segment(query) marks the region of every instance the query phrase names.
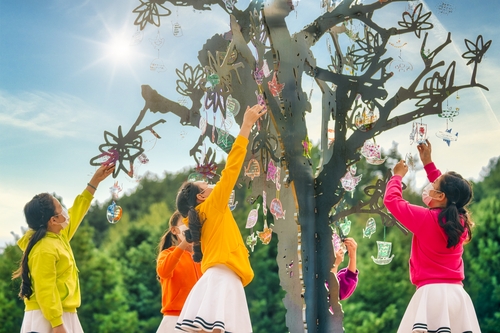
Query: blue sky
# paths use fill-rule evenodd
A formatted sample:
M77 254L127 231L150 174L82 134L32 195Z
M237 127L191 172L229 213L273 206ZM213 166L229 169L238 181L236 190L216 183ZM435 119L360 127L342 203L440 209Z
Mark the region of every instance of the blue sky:
M180 97L175 91L175 69L186 63L195 65L198 51L202 44L215 33L223 33L229 30L229 18L216 9L204 14L185 8L177 9L167 3L172 12L171 16L163 18L161 29L148 25L140 44L129 46L136 29L133 23L135 16L131 11L140 4L138 0L105 1L89 0L77 2L57 0L16 2L7 0L0 2L0 188L0 245L13 241L10 231L20 234L25 222L22 212L23 205L39 192L57 192L68 206L83 188L95 170L88 161L97 154L105 130L115 133L119 125L129 128L144 105L140 85L147 84L160 93L174 100ZM496 0L474 2L450 0L444 1L425 1L424 5L434 13L433 21L436 26L432 36L439 40L450 30L454 43L447 55L452 59L465 52L464 37L475 42L477 34L482 34L485 40L494 40L479 68L478 81L490 88L489 92L474 89L460 94L460 100L450 99L450 106L459 106L461 114L449 127L459 132L459 140L449 147L432 134L435 160L443 170L453 169L468 178L477 179L482 168L487 165L490 158L500 155L498 144L500 137L500 78L499 6ZM198 130L181 126L173 115L165 115L167 122L155 128L163 138L157 141L151 136L145 136L147 153L150 163L140 167L139 176L149 172L160 176L166 171L173 172L195 164L187 153L197 138ZM287 19L288 25L298 30L320 13L319 1L304 0L298 3L297 12ZM407 126L376 139L386 150L396 140L403 154L417 151L407 142L411 127ZM148 40L156 37L158 31L165 40L158 53L166 67L165 72L150 71L150 62L159 55ZM408 46L400 49L402 58L415 65L414 74L418 68L417 56L420 41L408 41ZM108 202L112 199L109 189L114 180L110 178L101 184L96 196L99 202ZM470 70L458 56L458 79L463 84L468 82ZM138 183L121 174L117 180L126 192L133 191ZM428 124L432 133L445 128L444 120L435 118L422 120ZM389 84L394 87L404 85L412 75L397 73ZM316 112L309 116L310 135L313 140L319 119ZM385 11L385 18L400 19L401 9ZM452 12L445 14L438 7L446 3L452 6ZM318 51L315 55L319 64L330 57ZM175 23L182 28L182 36L174 36L173 29ZM317 88L313 95L313 105L320 105ZM159 118L149 114L147 120L155 121ZM124 56L123 47L129 48Z

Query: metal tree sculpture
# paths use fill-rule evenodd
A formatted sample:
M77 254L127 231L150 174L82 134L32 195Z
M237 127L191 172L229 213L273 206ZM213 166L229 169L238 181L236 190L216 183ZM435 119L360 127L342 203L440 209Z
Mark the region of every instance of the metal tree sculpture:
M187 6L203 11L215 5L220 6L230 15L231 32L212 36L198 53L199 64L187 65L177 72L177 92L192 101L190 108L161 95L147 85L141 87L145 105L137 122L127 135L123 136L120 129L116 146L109 142L110 133L105 133L106 143L100 146L101 154L92 160L90 164L97 165L99 156L112 153L122 166L125 159L131 163L141 149L140 131L135 130L146 111L164 114L170 112L178 116L182 125L200 127L203 131L189 154L195 157L206 138L228 152L234 139L225 129L208 123L200 111L210 109L224 118L234 116L237 123L241 124L243 112L238 113L234 105L264 104L270 111L254 130L247 160L259 161L265 173L276 171L277 177L258 176L250 182L254 198L266 191L267 196L281 199L273 230L279 237L277 257L281 286L287 293L284 300L287 311L286 324L291 332L343 332L343 315L338 300L338 282L330 271L334 257L331 240L332 234L331 223L353 212L367 212L378 214L386 226L398 224L384 210L380 202L385 188L385 181L380 181L366 192L372 198L341 212L334 211L346 193L340 181L351 166L361 159L360 150L364 142L396 127L426 116L441 114L443 102L451 95L460 90L473 87L487 88L476 82L477 67L492 41L485 43L480 35L475 44L466 40L468 51L462 56L475 67L469 84L455 85L455 62L451 62L443 72L445 61L436 62L436 56L452 41L449 33L445 42L430 52L425 53L429 30L433 28L429 20L431 13L423 13L421 4L403 14L397 27L383 28L373 20L373 13L401 0L380 0L368 5L352 0L345 0L336 6L325 5L326 11L298 33L289 33L285 19L294 9L292 2L284 0L253 0L245 10L236 9L234 1L167 0L140 0L141 4L133 11L139 14L135 22L142 31L148 23L159 26L161 16L169 15L171 11L160 12L166 2L176 6ZM384 55L391 37L414 33L417 39L422 37L420 58L425 67L408 87L402 87L391 97L384 86L393 75L387 68L393 59ZM318 171L312 170L310 158L306 150L308 134L305 119L306 112L313 112L309 98L302 86L303 76L313 77L322 94L322 111L322 117L320 146L323 157ZM311 49L319 40L328 36L333 40L335 51L327 68L318 67ZM361 102L379 114L368 123L358 122ZM415 100L411 111L401 115L393 116L400 103ZM340 46L339 37L344 33L356 42L345 53ZM355 19L363 24L364 32L352 33L344 23ZM328 135L328 122L334 122L334 142ZM346 74L343 69L346 65L358 70ZM126 152L128 145L135 150L134 155ZM114 174L128 169L121 166ZM305 307L305 325L301 317ZM280 180L280 170L286 176ZM281 180L287 189L281 190ZM151 129L156 123L143 129ZM266 64L272 64L270 71ZM255 49L253 54L249 44Z

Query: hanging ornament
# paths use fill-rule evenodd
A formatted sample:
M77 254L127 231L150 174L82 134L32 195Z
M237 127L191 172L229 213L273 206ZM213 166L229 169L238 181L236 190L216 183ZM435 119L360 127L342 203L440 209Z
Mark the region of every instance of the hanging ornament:
M248 236L247 235L246 241L246 245L248 245L253 253L254 249L254 248L257 243L257 237L253 231L252 234Z
M385 265L389 264L392 260L394 256L394 253L391 257L392 244L391 242L379 241L377 241L378 253L376 258L372 256L371 257L374 262L379 265Z
M329 149L334 142L335 140L335 133L334 129L330 129L329 127L328 132L328 147Z
M307 158L307 159L311 159L311 158L310 154L312 149L312 144L307 135L306 134L306 138L302 141L303 151L303 156Z
M240 109L240 104L237 99L233 98L230 94L226 100L226 111L228 111L234 116L235 116L239 113Z
M267 224L267 220L264 220L264 228L262 232L257 232L259 238L264 245L268 245L270 242L272 238L272 228L269 228Z
M263 213L264 217L267 217L267 195L266 191L263 191Z
M268 164L266 177L266 181L271 181L275 182L277 168L275 165L273 160L271 159Z
M332 234L332 243L334 251L334 253L338 252L340 250L342 242L340 236L335 232L333 233Z
M285 219L285 215L286 211L283 210L282 204L280 200L276 198L274 198L271 202L270 207L270 211L274 216L276 219L277 220L280 218Z
M410 134L410 143L411 145L414 141L418 144L420 144L425 143L425 142L427 138L427 125L422 123L418 123L414 122L413 124L412 131Z
M363 230L363 238L368 237L366 238L371 238L371 237L376 231L376 220L371 217L367 220L366 225L366 226Z
M238 203L238 201L235 201L235 192L236 191L232 190L229 200L228 205L231 211L233 211L236 207Z
M259 177L260 175L260 167L259 163L256 159L252 158L248 163L248 166L245 168L244 175L250 177L252 181L255 177Z
M265 76L264 75L264 71L257 66L253 72L253 75L255 80L258 85L261 85Z
M150 65L150 70L158 72L158 73L163 72L167 70L166 66L164 64L163 60L159 58L157 58L153 60Z
M173 23L172 24L172 31L174 36L177 37L182 37L183 35L183 33L181 25L177 22Z
M405 157L405 162L407 166L410 171L414 170L416 166L416 163L414 158L412 154L411 153L407 153Z
M108 222L112 224L114 224L118 222L121 219L122 215L122 208L115 203L115 201L113 201L112 204L109 205L107 209L107 214L106 214Z
M354 176L356 170L355 166L351 165L346 173L341 179L341 183L343 188L347 191L354 191L355 188L360 181L362 177L362 173L358 176Z
M142 42L144 34L142 30L138 29L140 28L138 27L136 32L132 35L132 39L130 45L132 46L140 44Z
M249 229L254 227L258 220L258 209L260 208L260 204L257 204L257 207L251 210L250 211L247 218L246 228Z
M360 130L364 132L365 132L372 129L374 125L379 118L378 110L377 112L373 109L369 109L363 108L363 110L361 114L358 112L355 117L355 126Z
M444 131L438 131L436 134L437 137L443 139L443 141L447 143L448 146L450 146L451 141L457 141L458 139L458 132L457 132L454 134L452 134L452 128L451 128Z
M341 231L341 234L343 238L347 237L348 233L349 234L351 227L351 221L346 217L344 217L344 222L340 223L339 222L339 227Z
M260 93L257 92L259 91L255 91L255 92L257 99L257 104L263 107L263 111L267 111L267 106L265 100L264 95Z
M381 158L381 150L380 145L376 145L374 141L370 139L365 141L363 146L360 151L361 155L365 157L367 162L368 163L374 165L379 165L385 162L386 158Z
M147 156L145 155L147 154L142 153L142 154L138 156L138 159L141 164L145 164L149 163L149 160Z
M279 95L282 91L284 89L285 83L281 84L278 81L276 72L274 72L272 80L268 82L268 86L271 93L274 97L278 97Z
M199 127L201 131L201 135L204 135L206 131L207 127L207 122L206 118L202 117L200 117L198 127Z
M269 77L272 71L270 70L266 59L264 59L263 62L262 69L263 73L266 78Z
M196 172L188 175L187 182L196 182L200 181L207 182L207 177L197 172Z

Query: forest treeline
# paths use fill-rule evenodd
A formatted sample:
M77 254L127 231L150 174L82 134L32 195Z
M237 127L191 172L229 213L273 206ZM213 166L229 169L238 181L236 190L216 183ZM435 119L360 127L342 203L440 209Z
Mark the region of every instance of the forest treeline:
M187 169L177 173L167 173L160 177L151 175L143 178L135 191L119 198L119 204L125 210L122 219L116 224L107 223L106 210L109 203L93 204L72 242L72 246L80 273L82 305L77 311L85 332L97 333L136 332L155 332L161 320L161 291L155 272L158 241L168 226L168 220L174 209L177 190L192 171ZM370 215L349 216L352 223L350 235L358 242L359 285L353 296L341 302L344 312L344 325L346 333L395 332L415 288L409 281L408 264L411 236L405 236L397 227L383 228L379 219L373 216L377 222L377 232L369 238L363 238L362 231ZM470 208L476 225L471 243L465 246L465 287L473 300L483 333L497 332L500 325L500 167L499 158L493 158L483 170L480 181L474 183L474 200ZM266 246L259 242L249 257L256 277L245 289L255 333L288 333L285 323L286 310L282 302L284 294L280 287L276 259L278 238L275 233L270 244ZM17 297L20 281L11 279L12 272L17 268L22 254L15 242L17 235L13 235L13 241L3 248L0 257L0 333L19 333L25 304ZM387 172L387 167L358 163L358 172L363 174L362 182L347 201L351 204L364 196L363 187L373 183ZM248 213L252 207L247 200L251 190L244 186L236 190L237 207L233 212L244 237L250 233L245 227ZM385 234L386 241L392 242L393 261L382 267L374 263L370 256L377 256L376 240L383 240ZM417 204L423 204L410 179L408 186L404 193L405 198ZM388 154L394 161L399 158L394 147ZM413 177L426 177L421 169L413 172ZM71 204L73 198L64 198L63 204Z

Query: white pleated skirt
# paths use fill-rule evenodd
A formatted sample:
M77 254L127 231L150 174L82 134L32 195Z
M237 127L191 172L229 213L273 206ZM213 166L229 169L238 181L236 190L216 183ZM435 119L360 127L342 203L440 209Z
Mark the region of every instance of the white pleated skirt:
M224 265L217 265L208 269L197 282L191 291L184 305L175 328L175 332L198 332L203 331L212 332L217 331L229 333L251 333L252 329L245 292L240 278L230 269Z
M179 317L178 316L168 315L164 315L162 320L156 332L157 333L174 333L175 331L175 327Z
M30 333L34 332L39 333L52 333L53 331L50 322L45 318L40 310L33 310L29 311L25 311L21 329L20 333ZM77 313L63 312L63 325L67 333L84 333L83 329L78 318Z
M404 333L480 333L480 329L479 325L472 301L467 293L460 284L443 284L431 284L420 287L413 296L407 308L397 332Z

